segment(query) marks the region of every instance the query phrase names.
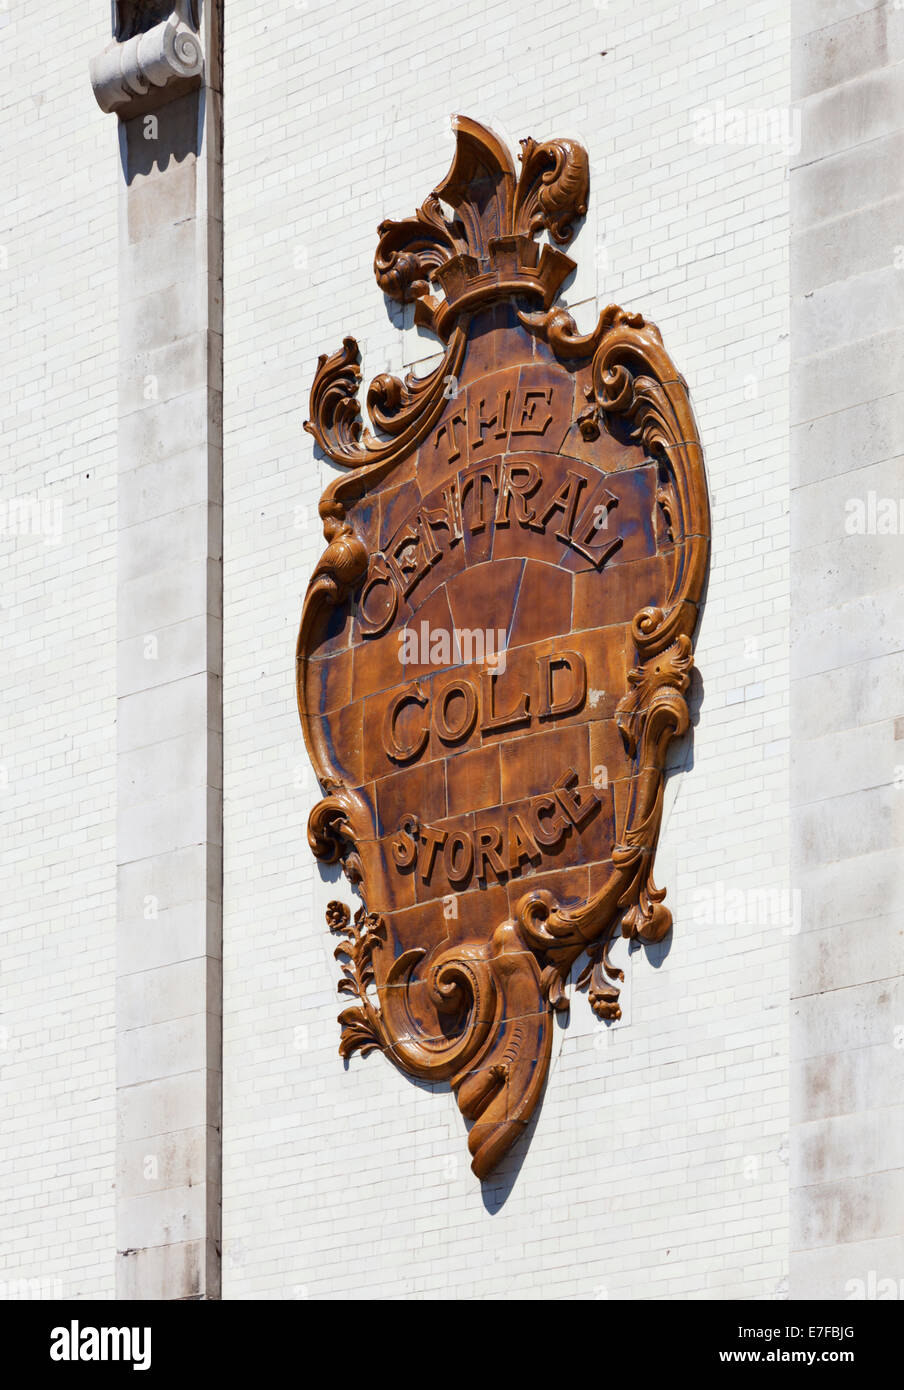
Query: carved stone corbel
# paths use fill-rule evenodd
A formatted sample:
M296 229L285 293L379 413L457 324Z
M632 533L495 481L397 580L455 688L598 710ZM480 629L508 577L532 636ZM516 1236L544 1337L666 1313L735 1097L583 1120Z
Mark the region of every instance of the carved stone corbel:
M89 64L91 81L97 102L103 111L116 114L125 119L153 110L201 85L204 61L200 32L200 0L113 0L113 42Z

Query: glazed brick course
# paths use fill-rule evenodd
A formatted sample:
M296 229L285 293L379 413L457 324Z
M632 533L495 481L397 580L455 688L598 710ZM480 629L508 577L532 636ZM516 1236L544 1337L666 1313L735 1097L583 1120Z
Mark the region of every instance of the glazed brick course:
M0 38L4 67L0 184L4 190L0 259L0 315L3 325L0 406L4 459L0 473L0 561L5 578L0 603L3 729L0 744L0 958L0 1083L4 1118L0 1157L3 1216L0 1298L110 1298L114 1279L115 1114L114 1063L116 714L115 710L117 283L117 153L114 131L93 100L87 65L109 23L109 7L101 0L84 7L51 0L38 8L12 3L0 8ZM55 55L48 77L48 32Z

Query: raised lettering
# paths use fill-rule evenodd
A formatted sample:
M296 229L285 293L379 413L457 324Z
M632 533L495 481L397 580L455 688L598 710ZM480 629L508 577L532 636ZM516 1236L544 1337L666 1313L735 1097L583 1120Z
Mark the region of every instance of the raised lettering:
M391 841L390 847L393 859L397 866L401 869L410 868L415 862L417 857L416 824L416 817L407 814L401 821L396 838Z
M447 831L427 826L421 829L421 838L427 851L421 866L421 878L424 883L428 883L432 874L437 848L442 848L447 838Z
M576 828L580 831L600 802L594 791L589 790L583 798L575 794L572 789L579 777L574 769L569 768L553 785L553 791L560 805Z
M448 743L458 743L469 736L476 720L477 708L477 695L470 683L463 679L457 678L442 689L434 704L434 720L437 733L442 741ZM448 709L451 702L456 699L463 700L463 708L458 718L450 723Z
M369 573L358 602L358 618L363 635L367 637L375 637L385 632L395 618L398 608L399 596L394 575L387 564L383 555L377 554L371 561ZM368 612L368 599L372 592L383 585L390 592L384 596L385 608L383 612Z
M465 883L470 879L474 862L474 849L473 842L470 836L461 832L453 832L449 836L444 849L444 867L446 875L450 883ZM456 855L459 849L464 853L460 863L456 864Z
M509 813L507 829L509 868L513 873L519 868L522 860L530 862L538 862L542 856L530 830L519 813Z
M531 806L532 828L535 840L544 848L552 850L558 847L569 828L568 822L561 813L555 798L551 796L542 796ZM541 813L550 818L544 823L541 819Z
M439 507L429 509L424 507L421 514L430 529L445 528L449 534L450 547L463 538L462 513L461 498L457 481L453 479L448 487L442 489L441 496L442 502Z
M541 484L541 476L539 468L534 463L506 461L502 466L498 492L495 519L497 526L508 525L510 520L509 510L510 502L514 501L514 520L525 527L530 524L534 516L534 511L528 508L527 499ZM520 477L521 481L515 481Z
M397 535L386 558L387 565L394 574L403 597L407 597L421 578L439 558L442 553L430 534L425 532L430 544L426 545L415 517L415 522L407 524L403 531Z
M529 703L529 693L522 693L513 709L504 714L497 714L495 709L496 673L484 670L480 674L482 697L481 705L482 709L481 732L485 734L513 727L530 722Z
M582 655L571 650L539 658L537 663L540 671L540 705L538 711L539 718L555 718L571 713L581 707L586 695L587 687L586 664ZM554 697L555 672L560 669L567 670L572 676L570 692L556 701Z
M498 440L505 439L508 431L508 411L511 392L507 390L498 394L495 414L491 416L485 416L486 398L481 398L477 408L471 440L472 448L482 447L484 443L483 432L494 425L498 426L494 433L494 438Z
M506 873L505 866L500 856L502 844L502 835L499 828L493 825L477 829L476 873L478 878L486 879L485 865L489 864L500 879L504 877Z
M531 524L533 529L544 530L552 514L557 510L561 510L563 514L563 521L556 533L557 538L566 543L570 542L581 490L585 484L585 480L577 474L569 470L566 475L566 479L550 499L543 511Z
M608 525L609 514L618 504L618 498L602 485L591 494L581 515L571 530L569 541L573 548L592 562L597 570L601 570L610 556L622 543L621 537L610 533Z
M382 729L382 739L384 751L391 760L402 763L407 763L418 757L427 745L429 733L426 721L412 743L405 745L399 742L396 735L396 721L401 710L408 704L414 704L426 709L430 699L419 682L406 687L393 697L385 712Z
M517 424L513 424L511 434L528 434L542 437L553 418L551 411L540 426L535 418L535 413L538 405L541 401L549 406L552 396L552 387L540 389L525 389L521 398L521 409Z
M484 483L488 483L494 498L498 487L498 465L483 465L470 469L461 475L461 503L463 513L465 498L470 490L473 504L470 510L469 529L472 533L483 530L489 518L484 503Z
M447 453L447 462L451 464L457 461L461 454L460 444L455 429L456 424L466 425L466 413L462 410L451 414L445 422L438 428L434 442L434 448L439 448L442 437L446 436L448 448Z

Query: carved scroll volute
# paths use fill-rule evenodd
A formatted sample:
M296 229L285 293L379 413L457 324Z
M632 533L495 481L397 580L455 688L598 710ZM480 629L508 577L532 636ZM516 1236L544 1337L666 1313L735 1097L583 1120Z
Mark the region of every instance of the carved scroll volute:
M669 592L661 605L638 611L631 632L639 652L645 659L668 648L681 633L691 638L695 629L709 561L710 516L702 449L687 387L664 348L657 326L612 304L603 311L593 332L581 336L571 314L561 306L545 313L520 312L522 322L545 336L556 353L565 361L591 359L591 382L586 391L588 404L579 417L580 432L589 443L599 438L608 418L626 420L633 436L661 466L659 497L675 543L675 567Z
M646 659L668 648L681 633L690 638L696 626L709 556L710 518L698 432L684 379L676 372L654 324L626 316L602 337L593 360L589 410L584 417L585 424L594 417L612 414L624 417L651 457L660 462L662 473L660 496L676 545L676 567L670 592L661 608L643 610L635 619L633 634L638 650Z
M201 24L200 0L115 0L112 8L113 42L90 62L90 74L95 97L102 110L117 113L123 120L151 111L201 85L204 62L200 32Z
M586 150L574 140L562 139L548 141L541 144L526 138L522 143L522 172L517 191L513 216L515 231L531 236L546 227L557 243L567 244L574 234L574 221L586 214L589 190L589 163Z
M298 704L307 748L325 794L310 813L307 838L318 860L339 863L364 900L356 916L332 902L326 919L341 939L341 1055L379 1050L411 1077L450 1085L466 1123L474 1173L484 1179L525 1131L546 1084L556 1011L567 1007L568 972L585 951L590 1004L601 1020L618 1020L620 971L608 957L616 934L659 942L672 922L653 875L670 741L686 733L695 631L708 563L709 514L700 445L687 391L652 323L610 305L586 336L554 296L574 262L533 238L545 229L559 246L569 241L588 204L588 155L575 140L523 141L520 176L502 142L478 123L458 117L453 168L411 219L381 223L374 272L386 295L416 305L416 318L446 344L441 363L425 378L378 375L367 390L368 429L358 401L361 372L354 338L318 361L306 430L342 470L319 503L326 545L305 597L297 651ZM459 625L516 634L512 669L470 671L460 652L400 667L400 643L444 613ZM591 752L608 720L605 740L618 791L590 784ZM598 541L599 511L615 515L615 536ZM366 599L381 593L388 618ZM623 570L609 582L611 557Z
M385 220L378 228L380 238L374 262L374 271L380 290L399 303L409 303L428 294L434 272L466 245L463 228L447 223L436 194L431 194L412 219L399 222Z

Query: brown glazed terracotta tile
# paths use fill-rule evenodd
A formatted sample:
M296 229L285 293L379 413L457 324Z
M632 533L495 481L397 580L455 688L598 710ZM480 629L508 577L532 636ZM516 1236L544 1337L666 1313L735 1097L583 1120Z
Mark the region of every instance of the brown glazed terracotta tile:
M453 167L413 217L388 208L373 264L380 291L413 309L418 326L434 336L444 357L433 373L418 381L381 375L366 391L373 430L360 429L358 348L350 336L318 363L306 427L338 469L320 502L326 547L308 585L298 642L298 695L304 739L324 792L308 819L308 841L322 863L340 863L363 901L355 916L338 900L329 904L327 922L342 950L341 1055L378 1050L421 1084L450 1083L466 1123L473 1172L484 1181L525 1134L544 1089L565 979L590 946L590 1005L602 1020L618 1017L617 988L604 973L605 949L615 931L648 943L662 940L672 921L653 878L668 741L686 730L694 635L708 562L709 519L702 456L686 389L654 325L611 305L584 335L557 297L575 267L564 250L588 204L589 156L574 139L524 140L519 164L492 131L458 116Z
M475 887L456 896L456 932L461 939L480 938L486 933L489 923L496 925L505 920L507 913L507 898L503 888L497 886Z
M478 730L483 746L507 743L539 728L537 712L542 681L539 663L550 649L550 643L535 643L506 651L504 668L486 669L477 676L476 687L479 697Z
M625 669L626 629L621 625L586 631L575 631L569 635L567 647L554 648L549 661L549 673L552 678L552 703L550 699L547 677L547 702L554 711L556 703L568 706L570 692L580 689L577 679L582 663L585 676L587 696L579 706L569 708L567 713L540 722L545 726L551 721L557 726L612 717L618 704L628 691Z
M615 438L604 428L598 438L591 440L584 439L579 423L575 420L570 427L562 446L561 455L588 463L595 468L600 468L607 472L629 471L644 464L647 452L641 444L621 441ZM588 376L576 378L576 400L583 402Z
M387 933L392 935L392 957L397 958L405 952L421 947L442 944L448 937L446 921L444 917L441 901L437 900L426 904L418 904L393 911L391 928Z
M424 757L435 761L481 746L480 719L482 680L479 670L472 665L462 665L452 668L442 668L429 678L425 685L429 698L428 714L430 723L429 744Z
M573 622L575 630L631 622L638 611L656 603L670 588L674 571L674 559L669 556L654 555L622 565L604 568L603 573L585 572L575 574Z
M429 681L417 681L401 685L391 692L373 696L363 702L362 739L362 770L365 780L379 780L407 767L423 764L427 761L430 736Z
M521 368L509 432L508 453L527 452L538 452L542 454L558 454L571 425L574 412L574 387L569 375L560 366L535 362Z
M496 303L475 312L471 321L468 360L470 374L476 377L490 376L501 367L509 369L513 361L526 360L527 354L520 355L516 346L513 353L512 330L514 316L509 305Z
M475 463L457 474L458 490L461 501L465 552L468 566L475 566L491 559L495 532L495 515L502 458L499 456Z
M419 540L417 548L410 548L408 553L417 555L419 563L406 588L406 599L414 616L427 599L440 587L448 584L468 566L468 562L457 477L453 476L427 496L417 508L412 510L400 529L401 535L417 533ZM392 554L394 548L392 542L386 552Z
M381 552L372 552L365 584L360 588L350 632L350 642L351 646L368 645L409 620L412 614L412 606L407 598L402 596Z
M401 649L399 638L400 628L392 628L388 632L356 644L351 650L353 662L351 698L360 700L376 692L393 689L408 679L409 674L399 658Z
M510 852L506 866L508 879L523 878L548 870L565 868L573 864L589 864L599 857L601 847L611 842L614 814L612 793L609 788L580 781L573 769L566 768L557 778L547 794L507 803L507 813L518 815L529 848L531 839L540 850L540 858L524 856L520 863L514 864L515 854ZM503 831L503 851L507 849L513 837L508 818L496 812L494 821ZM474 821L489 813L477 812Z
M479 375L469 352L469 376L450 380L450 395L438 420L419 447L417 464L419 485L423 495L443 484L458 472L504 454L508 449L509 432L515 408L527 409L519 394L519 366L508 366L501 370L494 370L485 378L481 376L479 386L471 388L470 381Z
M606 548L605 568L627 564L656 553L656 470L648 465L632 471L610 476L606 479L605 488L617 501L607 508L604 537L609 544ZM572 548L562 562L567 568L586 571L591 565L584 554ZM581 531L580 538L586 540L591 528L588 523Z
M365 781L363 750L362 705L354 701L337 709L330 714L328 740L336 765L350 785L358 786Z
M309 662L307 696L309 708L326 714L350 702L351 697L352 648L334 654L329 661L320 657Z
M502 802L518 800L522 797L549 793L557 779L570 768L574 769L582 785L590 780L589 734L587 724L555 729L546 729L505 743L501 748Z
M548 892L567 909L586 901L589 896L589 869L585 864L547 872L535 871L521 879L512 879L507 886L509 912L513 914L525 893L536 891Z
M446 773L448 804L451 812L461 808L476 810L499 803L501 799L501 782L499 745L456 754L446 759Z
M453 624L460 629L501 632L508 634L518 598L524 565L524 559L520 557L508 561L470 568L455 578L449 585L448 594Z
M570 625L573 595L572 575L547 563L529 560L525 564L517 597L517 604L509 638L509 648L541 641L547 637L551 629L558 632L567 632Z
M560 482L564 482L567 471L558 459L538 453L520 453L509 455L500 462L492 557L494 563L511 558L533 559L543 563L561 565L569 553L569 542L558 537L556 524L541 527L532 525L542 501L550 497Z
M449 898L449 920L456 921L457 897L479 886L474 870L474 814L466 813L440 819L424 820L420 823L418 837L415 884L418 901L427 901L436 897Z
M613 882L617 880L617 872L611 860L606 860L591 864L587 867L588 877L588 897L592 898L598 894L604 894Z
M431 653L442 649L444 633L451 648L452 619L445 588L435 592L407 621L374 638L366 640L355 647L352 692L353 698L359 699L380 690L392 691L398 687L437 673L437 662L431 660Z
M381 836L396 829L402 816L409 811L423 820L438 821L446 816L446 795L444 765L440 763L409 767L376 781L378 828Z
M311 656L325 657L344 650L349 646L352 639L353 625L352 615L348 609L334 608L323 615L324 621L316 644L312 645Z
M601 719L589 724L591 781L596 785L599 780L612 781L628 776L632 761L626 751L624 739L613 719Z
M379 497L379 540L374 549L385 550L404 524L417 509L420 498L420 493L416 482L413 480L385 490Z
M616 825L618 829L619 835L623 836L627 821L627 815L634 783L632 778L610 781L610 789L612 794L615 814Z

